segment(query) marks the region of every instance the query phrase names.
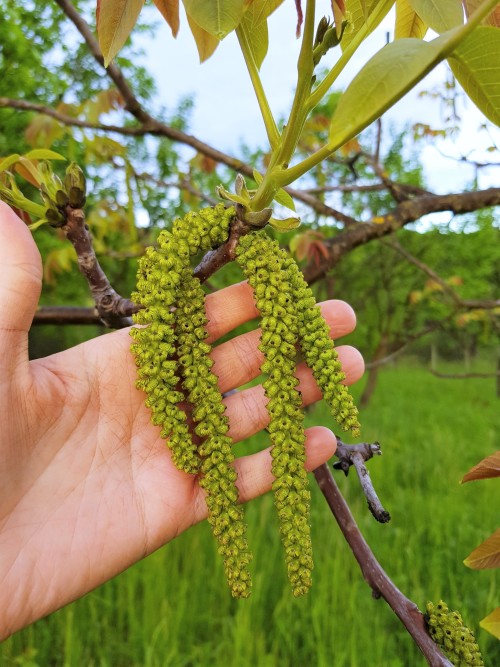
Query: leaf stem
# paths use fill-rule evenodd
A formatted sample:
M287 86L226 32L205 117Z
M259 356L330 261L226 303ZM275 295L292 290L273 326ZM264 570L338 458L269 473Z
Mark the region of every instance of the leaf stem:
M306 103L310 93L314 68L313 55L313 48L315 25L315 0L307 0L302 43L297 63L297 85L289 117L278 146L273 150L268 169L252 201L252 210L261 210L270 204L281 184L283 179L281 174L286 172L290 160L295 150L308 114Z
M249 42L247 32L243 22L236 28L236 33L240 46L250 77L257 99L266 130L271 149L275 150L279 144L280 140L280 134L276 124L266 96L255 60Z

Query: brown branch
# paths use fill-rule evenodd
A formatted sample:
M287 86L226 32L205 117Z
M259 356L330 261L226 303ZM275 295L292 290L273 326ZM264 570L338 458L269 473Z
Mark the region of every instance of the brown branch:
M36 310L32 325L57 324L65 325L67 324L90 325L103 325L102 321L95 308L91 308L67 306L41 306Z
M86 279L93 298L95 302L97 311L103 323L107 326L118 328L132 325L131 315L139 309L131 300L122 297L114 290L99 263L95 254L89 229L85 222L85 215L82 209L73 209L68 205L65 210L66 216L66 222L61 228L67 238L72 244L76 252L79 269Z
M202 282L204 282L223 266L234 259L238 242L240 237L248 233L250 229L247 225L237 218L233 221L227 241L217 248L206 253L200 263L194 270L194 275Z
M339 490L327 463L314 470L315 478L332 512L362 571L363 576L372 590L375 597L382 597L389 605L405 627L413 639L431 667L453 667L452 663L446 658L427 632L424 616L419 610L416 604L409 599L398 589L385 572L377 560L361 533L345 500Z
M461 214L475 211L487 207L500 205L500 188L491 188L474 192L456 193L441 195L424 195L402 202L389 213L374 218L371 222L359 223L355 226L351 226L345 232L325 241L324 245L328 251L326 257L322 257L318 263L309 263L305 268L304 272L307 282L312 283L320 279L341 260L343 256L355 248L371 241L382 238L397 231L406 225L419 219L425 214L447 211L451 211L456 214Z

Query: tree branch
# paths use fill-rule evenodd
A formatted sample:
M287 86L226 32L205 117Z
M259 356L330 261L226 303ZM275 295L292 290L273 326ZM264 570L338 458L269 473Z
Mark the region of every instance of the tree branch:
M67 306L41 306L36 310L32 325L57 324L66 325L70 324L87 325L102 325L103 323L95 308L91 308Z
M310 263L305 267L304 274L308 282L312 283L320 279L340 261L343 256L355 248L373 240L381 238L397 231L406 225L419 219L426 214L447 211L451 211L456 214L461 214L475 211L487 207L500 205L500 188L491 188L474 192L456 193L441 195L425 195L401 202L389 213L373 218L370 222L362 223L352 226L344 232L324 242L328 254L317 263Z
M85 215L82 209L73 209L68 205L65 210L66 222L61 228L67 238L71 243L76 251L79 268L86 279L93 298L95 302L97 311L103 323L107 326L118 328L132 325L131 315L138 310L138 306L128 299L122 297L114 290L99 263L95 254L89 229L85 222Z
M427 660L430 667L453 667L452 663L445 657L427 632L424 616L419 610L416 604L406 597L393 583L376 559L372 551L362 535L346 502L339 490L327 463L314 470L315 478L332 512L362 571L363 576L372 590L375 597L382 597L389 605L405 627Z

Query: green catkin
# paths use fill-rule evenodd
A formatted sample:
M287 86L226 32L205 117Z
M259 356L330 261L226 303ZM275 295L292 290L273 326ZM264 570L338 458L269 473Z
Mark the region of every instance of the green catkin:
M345 378L328 326L302 273L294 260L290 258L288 264L289 278L296 303L296 310L299 321L299 341L306 363L312 371L315 379L338 424L345 430L351 430L353 437L359 437L360 427L358 417L358 411L346 386L341 383Z
M161 436L168 440L175 466L186 472L201 475L200 484L206 491L210 525L219 544L219 553L223 556L225 571L233 597L247 597L252 589L247 566L251 558L246 541L242 509L238 504L237 475L233 465L232 441L227 434L229 426L216 376L212 372L211 347L207 342L205 296L199 280L194 277L190 262L192 255L219 245L227 239L234 212L222 204L175 220L171 231L163 231L159 236L156 249L148 248L139 265L137 290L132 299L144 308L134 316L135 323L147 326L132 329L131 334L135 340L131 347L138 367L137 387L149 394L145 404L151 409L153 423L162 426ZM200 442L199 447L193 442L184 411L177 404L187 400L191 404L195 432Z
M430 635L449 659L455 667L483 667L484 663L473 633L463 622L461 615L457 612L450 611L444 602L440 601L436 605L431 602L427 604L425 616Z
M270 420L268 429L272 445L273 492L279 519L281 537L284 547L288 576L295 596L304 595L311 585L311 571L313 566L309 519L310 509L310 494L305 466L305 440L301 394L296 388L298 381L295 376L296 364L296 344L298 340L298 323L292 291L286 269L289 257L263 232L249 235L240 239L236 257L254 291L256 306L262 316L260 349L266 358L260 370L268 376L263 383Z
M227 435L229 428L228 418L224 415L225 408L217 383L217 378L212 372L213 361L208 355L212 348L205 341L207 334L206 328L207 320L204 308L204 293L199 281L188 267L181 275L181 283L176 312L176 325L178 332L178 353L184 379L182 383L189 401L193 406L192 416L195 424L195 432L202 440L198 450L201 461L200 486L207 491L206 501L209 512L208 520L219 545L219 552L223 557L226 575L233 597L248 597L252 588L248 566L251 559L246 538L246 528L243 517L243 510L238 504L238 491L235 483L237 475L233 467L232 439Z
M131 296L136 303L144 308L134 316L134 323L147 326L143 328L132 328L131 335L135 340L131 347L138 369L137 387L144 390L148 396L145 404L151 409L153 423L162 426L161 436L168 441L174 463L179 469L189 473L198 473L201 461L190 436L185 413L177 406L184 398L184 394L178 389L179 377L177 362L175 358L177 337L174 327L175 317L173 310L181 283L181 274L190 264L190 257L200 251L205 251L224 242L228 236L230 223L234 216L234 209L225 209L224 204L190 213L183 218L174 221L172 231L164 231L159 234L156 248L149 247L139 263L136 292Z

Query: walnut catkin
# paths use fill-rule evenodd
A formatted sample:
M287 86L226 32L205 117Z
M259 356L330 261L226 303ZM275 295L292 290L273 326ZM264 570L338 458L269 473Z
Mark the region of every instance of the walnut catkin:
M235 211L220 204L174 221L171 231L160 232L156 248L148 248L139 264L137 289L131 298L143 308L134 316L136 326L130 331L134 341L131 347L138 369L137 387L147 392L146 404L151 410L153 423L161 427L161 436L166 439L175 465L182 471L200 476L199 484L207 493L208 519L222 555L226 574L233 597L247 597L252 589L248 567L250 560L242 508L238 504L234 458L225 408L216 377L212 372L211 347L207 342L204 292L190 265L193 255L220 245L227 239ZM295 261L261 230L241 237L236 252L236 258L254 290L255 301L262 318L260 348L265 359L261 367L269 417L274 497L278 515L288 575L294 595L303 595L310 588L313 564L309 522L310 494L305 466L305 438L301 397L296 376L297 350L299 346L339 424L357 434L359 430L356 409L346 387L341 383L345 379L328 328ZM180 403L189 406L192 427Z
M427 604L425 616L430 635L449 659L455 667L483 667L484 663L473 633L463 622L461 615L457 612L449 610L447 604L440 600L436 605L431 602Z
M219 245L227 239L234 210L220 206L208 208L175 221L172 230L160 233L156 248L149 248L139 263L137 290L132 299L144 308L134 316L136 324L145 326L132 328L131 332L134 342L131 347L138 369L137 387L147 392L146 405L152 410L152 422L162 427L161 436L167 440L175 466L186 473L200 474L200 485L206 490L210 524L218 542L232 594L236 597L248 597L252 583L247 567L251 558L246 541L242 509L238 504L237 476L233 466L232 440L227 436L228 422L216 377L212 372L211 347L205 340L207 336L204 293L199 282L193 275L190 260L193 255ZM189 429L186 413L177 405L184 400L191 404L195 433L201 444L195 443Z

